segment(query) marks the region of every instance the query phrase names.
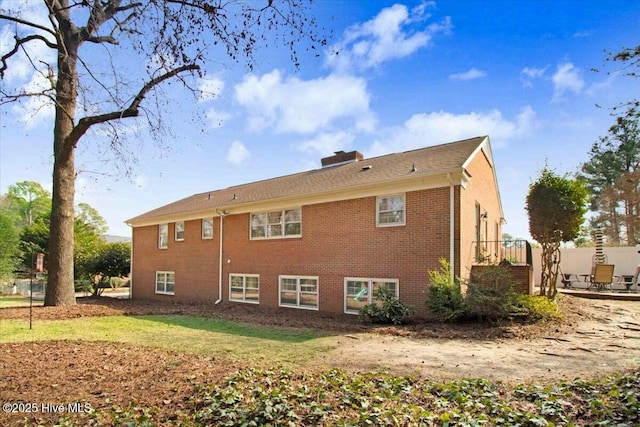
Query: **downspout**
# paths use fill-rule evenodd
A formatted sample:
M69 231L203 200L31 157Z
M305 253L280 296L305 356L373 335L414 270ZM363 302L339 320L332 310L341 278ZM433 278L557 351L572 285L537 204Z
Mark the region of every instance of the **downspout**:
M450 277L452 283L455 277L455 247L454 243L455 233L455 201L454 182L451 176L451 173L447 173L447 178L450 184L450 226L449 235L450 243L449 256L451 269L450 270Z
M219 248L219 276L218 280L219 290L218 288L219 294L219 298L214 303L215 305L219 304L222 300L222 292L223 272L222 274L223 266L223 219L226 214L225 210L221 212L218 212L220 220L220 230L219 235L220 233Z
M126 224L131 227L131 235L130 256L130 263L129 284L129 299L133 299L133 263L134 259L133 255L134 241L133 242L134 236L134 232L133 228L130 224Z

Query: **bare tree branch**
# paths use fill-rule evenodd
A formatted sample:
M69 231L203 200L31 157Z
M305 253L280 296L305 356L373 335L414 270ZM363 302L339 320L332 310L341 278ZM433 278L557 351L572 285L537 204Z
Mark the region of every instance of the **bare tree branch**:
M2 92L0 92L3 96L4 100L0 101L0 105L12 103L17 101L23 98L38 97L45 97L50 99L54 103L56 102L55 98L55 94L50 94L45 91L40 92L23 92L16 94L9 94Z
M43 36L34 34L26 37L22 38L15 37L16 43L13 49L4 55L0 59L1 63L0 68L0 78L3 78L5 72L8 68L7 60L15 54L16 54L21 46L26 43L33 40L38 40L42 41L49 47L53 49L57 49L57 44L52 43Z
M179 67L168 72L147 82L132 101L128 107L122 110L103 114L85 117L80 120L67 139L75 146L79 140L88 130L93 125L107 122L123 118L131 117L135 117L139 115L139 108L141 103L150 90L159 84L185 71L193 71L201 69L198 65L192 64Z
M0 14L0 20L4 20L14 22L44 31L56 37L56 32L44 26L12 16Z
M115 45L117 45L120 43L112 36L93 36L95 37L90 37L86 38L86 41L89 42L98 44L103 43L107 43Z
M100 27L106 22L112 19L116 22L116 26L120 26L115 17L118 13L125 12L143 5L140 3L131 3L124 6L120 6L120 1L110 1L103 4L100 0L96 0L91 10L86 26L80 29L80 34L81 40L96 43L103 43L118 44L117 40L112 36L99 36L95 35ZM135 16L135 11L131 15Z

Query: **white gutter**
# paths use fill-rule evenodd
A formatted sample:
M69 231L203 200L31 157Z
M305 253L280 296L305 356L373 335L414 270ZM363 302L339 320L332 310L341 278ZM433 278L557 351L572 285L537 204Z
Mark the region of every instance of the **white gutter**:
M226 214L225 210L221 212L218 212L220 220L220 230L219 235L220 233L219 248L219 279L218 277L219 284L219 288L218 290L219 294L219 298L214 303L215 305L219 304L222 300L222 292L223 272L222 274L223 266L223 219Z
M455 236L455 202L454 181L452 180L451 173L447 173L447 178L450 184L450 231L449 235L450 241L450 248L449 252L450 264L451 267L450 272L450 278L453 283L455 274L455 258L454 260L455 252L454 240Z

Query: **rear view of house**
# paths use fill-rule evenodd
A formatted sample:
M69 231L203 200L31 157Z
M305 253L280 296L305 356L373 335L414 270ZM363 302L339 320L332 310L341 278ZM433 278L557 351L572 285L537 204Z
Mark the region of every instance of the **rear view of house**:
M503 216L489 138L485 136L368 159L357 152L336 152L334 156L324 158L319 169L194 195L140 215L127 221L133 227L132 292L134 299L236 303L357 314L360 307L370 302L377 287L384 286L419 313L423 312L428 286L428 271L439 267L439 258L445 258L451 263L455 275L465 278L469 276L474 251L483 250L483 256L500 256L485 243L481 249L475 242L500 241Z

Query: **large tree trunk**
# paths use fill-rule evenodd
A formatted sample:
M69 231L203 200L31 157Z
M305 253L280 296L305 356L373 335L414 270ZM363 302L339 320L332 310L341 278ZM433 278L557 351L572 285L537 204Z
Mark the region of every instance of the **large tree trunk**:
M75 175L74 154L76 143L70 136L74 127L77 93L78 89L77 58L78 43L73 34L64 40L65 49L60 47L58 57L58 73L56 85L56 101L54 135L54 157L52 207L50 222L50 239L48 269L49 273L45 298L45 305L50 306L70 305L75 304L74 279L74 213Z

